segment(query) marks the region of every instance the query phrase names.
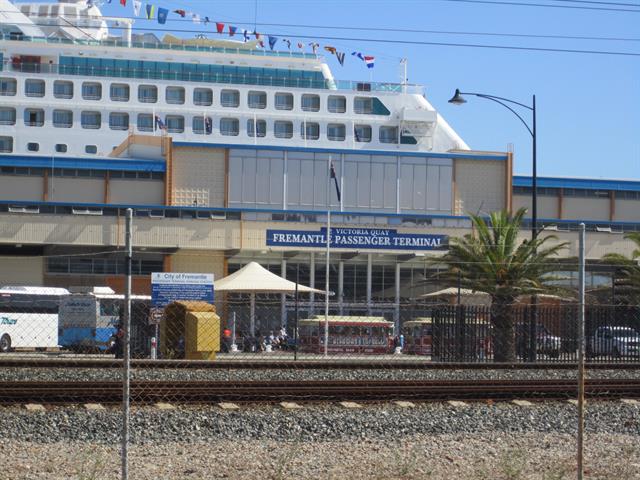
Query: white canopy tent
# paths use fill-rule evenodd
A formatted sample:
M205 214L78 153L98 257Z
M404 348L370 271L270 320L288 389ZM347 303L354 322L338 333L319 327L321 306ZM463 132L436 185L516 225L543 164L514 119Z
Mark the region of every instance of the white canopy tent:
M251 262L246 265L236 272L215 282L215 292L225 292L246 293L250 294L250 332L253 337L255 334L255 299L256 293L260 293L267 294L271 293L292 294L296 292L296 283L285 279L269 271L255 262ZM297 284L297 291L300 293L315 293L324 294L324 291Z
M491 303L490 295L486 292L464 288L450 287L441 290L419 296L422 298L456 297L459 289L462 304L477 305L490 305ZM539 300L555 300L568 302L575 301L574 299L551 294L543 294L541 293L534 296ZM531 295L522 295L516 298L519 302L531 303Z
M422 298L456 297L459 292L461 299L461 304L490 305L490 296L485 292L464 288L450 287L420 296Z

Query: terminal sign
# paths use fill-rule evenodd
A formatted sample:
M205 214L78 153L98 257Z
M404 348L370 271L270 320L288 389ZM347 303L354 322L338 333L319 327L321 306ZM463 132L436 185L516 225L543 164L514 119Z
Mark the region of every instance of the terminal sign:
M214 278L213 274L199 273L185 273L157 272L152 274L151 282L152 284L152 305L155 307L164 307L175 301L204 301L212 304L214 300Z
M401 250L441 250L447 248L448 236L444 235L399 233L394 229L350 228L341 228L331 228L330 247L335 248ZM326 247L326 226L318 231L275 230L267 229L266 246L296 247Z

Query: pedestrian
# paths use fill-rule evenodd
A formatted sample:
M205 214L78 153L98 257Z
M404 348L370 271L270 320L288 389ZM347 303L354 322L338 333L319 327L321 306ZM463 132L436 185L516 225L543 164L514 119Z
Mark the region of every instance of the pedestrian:
M222 338L221 347L223 353L228 353L230 350L232 342L232 333L230 329L226 328L227 329L224 329Z
M113 340L113 350L116 359L122 359L124 356L124 329L122 323L118 322L116 325L116 330L112 336Z

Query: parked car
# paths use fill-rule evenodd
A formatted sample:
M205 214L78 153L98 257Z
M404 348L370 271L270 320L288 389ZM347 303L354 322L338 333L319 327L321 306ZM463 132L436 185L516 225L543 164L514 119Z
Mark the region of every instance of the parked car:
M538 323L536 330L536 353L539 354L547 355L552 358L558 358L561 350L561 338L552 334L544 325ZM525 357L528 350L527 337L527 331L528 325L524 324L519 324L516 329L516 344L518 356Z
M603 326L596 329L593 335L588 340L587 351L591 356L606 355L617 357L626 356L640 356L640 335L635 328L619 326Z

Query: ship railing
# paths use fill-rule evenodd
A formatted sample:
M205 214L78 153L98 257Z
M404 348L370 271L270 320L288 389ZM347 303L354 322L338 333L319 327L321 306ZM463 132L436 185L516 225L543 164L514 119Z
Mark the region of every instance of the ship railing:
M101 67L70 65L14 63L6 59L3 66L5 70L17 72L95 77L103 77L190 82L267 86L289 88L355 91L365 93L373 92L382 93L397 93L424 94L424 87L420 85L382 82L361 82L355 81L326 79L320 80L303 78L238 74L196 72L175 72L144 69L112 67Z
M270 57L288 57L306 59L318 59L318 54L293 51L275 51L259 49L240 48L218 47L203 45L191 45L179 43L147 42L129 42L125 40L112 39L106 40L98 40L36 37L25 36L21 34L9 33L0 33L0 40L73 45L128 48L139 48L159 50L178 50L198 52L208 52L228 54L246 55Z

